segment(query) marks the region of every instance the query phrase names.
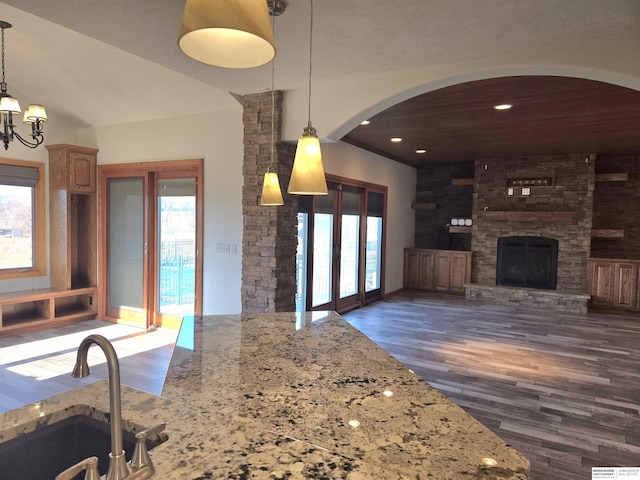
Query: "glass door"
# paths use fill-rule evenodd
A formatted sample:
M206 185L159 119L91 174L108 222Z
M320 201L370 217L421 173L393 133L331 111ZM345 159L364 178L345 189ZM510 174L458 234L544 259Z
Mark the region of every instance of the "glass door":
M156 269L158 274L156 315L162 316L158 323L165 325L169 322L179 322L183 316L194 314L196 253L196 178L159 178L157 182L157 228Z
M340 193L337 207L339 216L339 221L337 227L340 231L337 255L338 256L337 283L338 298L335 310L342 311L361 304L362 300L359 294L361 290L361 261L362 241L361 229L363 224L361 220L363 188L340 184L336 187Z
M297 310L334 310L343 312L383 296L384 232L383 225L386 188L357 182L351 183L344 179L333 180L328 176L328 195L303 197L298 200L297 290L296 303Z
M365 299L368 300L382 296L382 287L383 281L382 268L384 247L383 244L383 221L385 214L385 195L382 193L367 191L366 213L366 247L365 254L366 258L365 263Z
M99 165L100 231L100 284L105 286L101 291L99 311L107 320L148 328L154 324L178 329L184 316L202 315L202 263L200 258L203 230L203 194L202 189L203 163L200 159L183 161L155 162L133 164Z
M313 215L312 236L312 274L311 307L319 309L331 308L334 302L334 290L333 286L334 270L334 205L336 197L334 186L329 186L328 195L316 197Z
M107 180L107 217L108 221L107 232L107 265L106 316L147 329L149 321L148 311L145 307L147 301L145 293L148 282L148 243L145 231L147 220L145 213L145 178L135 177L131 178L112 178Z

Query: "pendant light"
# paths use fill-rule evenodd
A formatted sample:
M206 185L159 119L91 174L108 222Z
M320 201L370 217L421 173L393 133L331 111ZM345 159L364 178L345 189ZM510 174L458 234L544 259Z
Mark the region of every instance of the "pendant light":
M328 192L322 160L320 145L315 128L311 125L311 88L312 66L312 46L313 24L313 0L310 0L311 8L310 22L309 63L308 111L308 125L304 128L303 133L298 141L291 178L288 188L288 193L292 194L307 195L326 195Z
M275 67L275 57L272 61L271 84L271 102L272 106L271 119L271 143L270 162L264 177L262 193L260 201L260 205L265 206L278 206L284 204L279 181L277 173L270 171L273 165L274 157L275 131L275 93L274 89ZM277 0L269 0L269 11L272 16L272 28L275 36L275 17L284 13L285 6L284 2Z
M269 20L269 14L265 0L186 0L178 43L180 50L192 59L208 65L236 69L251 68L265 65L275 57L276 52L274 39Z

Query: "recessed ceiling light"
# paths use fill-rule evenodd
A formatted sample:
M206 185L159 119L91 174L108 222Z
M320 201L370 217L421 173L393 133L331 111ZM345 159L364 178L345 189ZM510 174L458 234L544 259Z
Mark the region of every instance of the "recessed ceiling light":
M425 154L426 152L426 150L424 149L417 149L416 152L416 154Z
M370 123L370 121L368 120L364 120L359 124L362 125L369 125Z
M398 143L402 141L402 138L398 137L393 137L392 139L391 137L391 142Z
M509 104L500 104L494 106L494 109L499 110L507 110L511 108L512 108L513 105Z

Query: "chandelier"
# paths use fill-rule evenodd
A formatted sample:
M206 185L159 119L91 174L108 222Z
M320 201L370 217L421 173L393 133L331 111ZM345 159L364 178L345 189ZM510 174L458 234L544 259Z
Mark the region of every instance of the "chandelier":
M23 123L31 125L31 132L32 142L25 139L14 130L15 126L13 122L15 116L22 113L18 100L7 93L7 84L5 81L5 29L12 28L11 24L4 21L0 21L1 37L1 53L2 81L0 84L0 122L1 126L0 137L4 145L5 150L7 150L10 142L15 138L19 140L22 144L30 148L35 148L44 142L43 132L44 123L47 119L45 108L41 105L34 104L30 105L24 113Z

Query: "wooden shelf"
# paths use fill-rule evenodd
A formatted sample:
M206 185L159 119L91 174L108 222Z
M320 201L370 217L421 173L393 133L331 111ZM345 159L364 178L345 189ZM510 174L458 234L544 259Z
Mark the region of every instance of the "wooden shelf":
M473 186L474 182L474 178L455 178L451 180L451 185L454 186Z
M472 231L472 226L450 226L448 229L449 233L471 233Z
M591 238L624 238L625 234L624 235L624 230L620 229L592 229L591 234Z
M483 214L487 217L499 220L507 220L527 222L544 221L567 222L572 220L575 212L564 212L534 211L484 211Z
M34 330L43 326L64 324L79 320L89 319L96 316L97 287L85 287L71 290L41 289L4 293L0 295L0 336L9 333L15 333L22 331Z
M414 209L417 210L435 210L436 208L436 203L432 202L418 202L414 203Z
M595 174L595 182L607 182L628 181L628 173L604 173L602 174Z

